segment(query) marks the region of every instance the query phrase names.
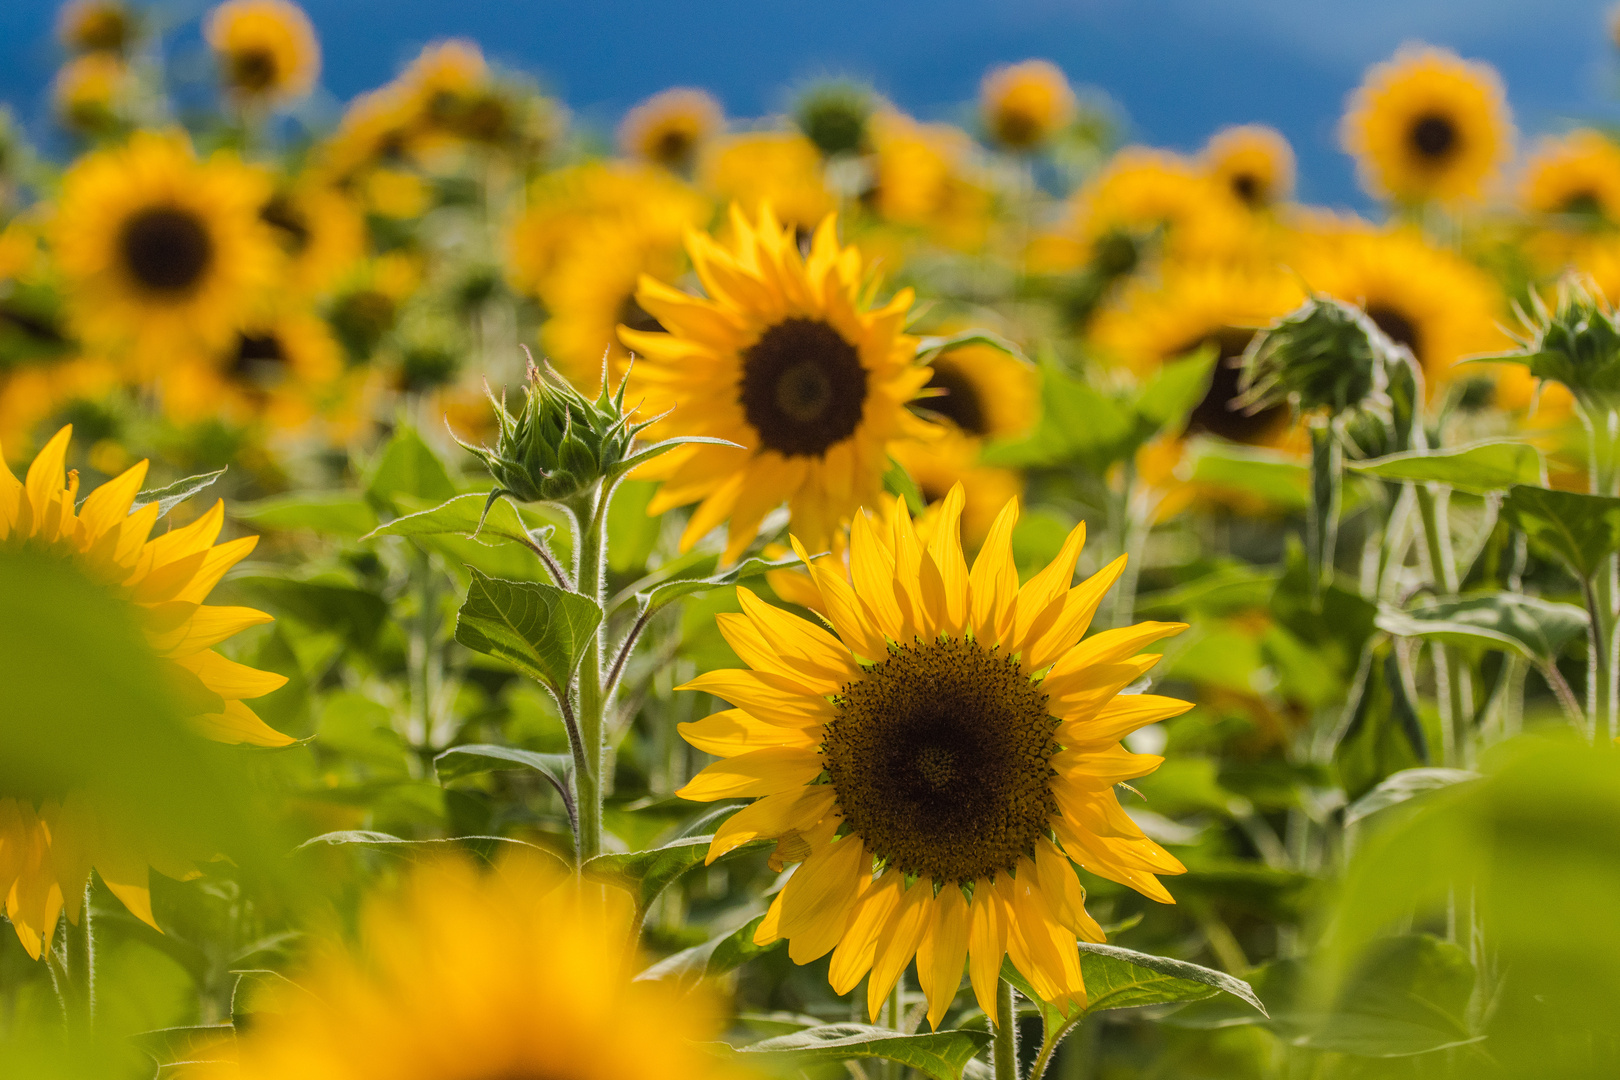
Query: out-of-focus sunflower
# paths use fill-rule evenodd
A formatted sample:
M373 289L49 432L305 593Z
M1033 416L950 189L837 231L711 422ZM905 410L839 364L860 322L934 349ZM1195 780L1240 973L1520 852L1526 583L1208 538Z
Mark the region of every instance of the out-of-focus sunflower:
M463 862L439 861L416 869L394 895L371 899L361 917L362 949L331 946L239 1043L239 1063L196 1074L200 1080L280 1080L292 1074L312 1080L443 1080L447 1078L549 1077L555 1080L613 1080L650 1071L667 1080L734 1080L749 1075L702 1048L719 1035L719 1015L703 992L685 996L666 984L633 979L641 964L634 950L634 910L628 896L616 889L585 891L558 866L541 864L540 856L513 856L485 875Z
M117 365L100 357L74 357L59 362L20 364L0 374L0 446L19 451L37 446L40 426L54 418L58 419L77 403L101 402L122 385Z
M72 0L60 9L57 26L59 39L67 49L75 53L106 52L120 54L126 51L133 40L137 29L137 17L122 0Z
M340 187L352 184L365 171L381 164L401 162L408 157L412 145L414 120L413 103L393 84L358 96L349 104L336 130L322 145L315 156L317 173L328 182Z
M892 444L907 437L928 437L938 430L907 410L931 372L915 363L917 340L902 331L913 297L908 288L877 309L865 306L868 287L859 250L841 246L832 214L817 228L808 255L801 255L793 228L778 223L767 204L755 222L733 206L730 249L701 233L688 237L688 253L708 298L695 297L648 277L642 279L636 301L669 332L650 333L621 328L620 338L641 360L632 371L632 397L646 396L649 414L674 410L649 431L649 437L708 436L729 440L746 449L698 444L679 447L643 467L642 476L665 481L647 510L654 515L684 504L698 503L681 540L686 548L723 522L730 522L725 560L734 560L753 541L766 514L786 501L795 533L821 551L858 507L875 503Z
M299 296L319 296L328 292L365 257L366 229L364 217L352 197L310 175L278 188L260 208L259 217L269 228L285 257L283 273L286 285Z
M724 116L722 108L712 95L701 89L678 87L659 92L627 112L618 130L619 147L627 156L683 172L692 166L703 146L724 128Z
M228 340L274 280L275 244L259 213L271 194L267 177L222 152L200 163L183 137L140 132L125 146L88 155L69 169L52 231L61 272L68 279L70 311L82 334L91 341L131 346L147 362L193 346L220 346Z
M1295 177L1295 158L1289 142L1273 128L1263 125L1243 125L1224 128L1211 137L1202 154L1202 160L1215 179L1241 203L1253 210L1264 210L1286 200L1292 194Z
M756 930L756 943L787 939L790 958L802 965L832 952L829 978L835 993L846 993L868 974L868 1006L873 1017L913 955L936 1029L956 996L965 964L978 1002L995 1024L997 976L1007 955L1043 998L1065 1010L1086 1004L1075 940L1103 941L1071 861L1162 902L1174 902L1156 875L1183 872L1182 864L1144 835L1118 804L1113 785L1151 773L1163 759L1126 752L1119 740L1139 727L1184 713L1191 703L1152 695L1115 696L1160 659L1139 650L1186 627L1180 623L1145 623L1082 637L1104 596L1125 567L1123 557L1071 589L1086 530L1077 526L1051 564L1020 587L1010 545L1018 503L1007 504L969 570L957 527L964 497L958 489L946 499L932 539L923 544L901 506L881 532L862 514L853 521L849 576L830 558L810 563L833 633L763 603L740 587L741 614L720 616L720 631L753 669L712 671L687 684L737 706L679 728L690 744L721 757L678 793L689 799L755 798L717 830L709 859L756 839L777 839L774 864L800 863Z
M1340 131L1342 147L1356 158L1363 187L1374 196L1409 203L1431 200L1450 204L1480 196L1504 162L1511 157L1515 131L1497 72L1487 65L1464 61L1446 49L1405 47L1392 60L1372 67L1351 100Z
M923 124L890 109L874 114L869 124L873 155L873 183L864 201L885 220L900 225L921 227L940 243L963 251L982 246L989 226L990 195L986 188L969 177L967 169L974 144L964 131L944 124Z
M984 540L1000 510L1009 500L1020 496L1024 489L1023 477L1015 470L979 464L983 442L953 430L930 442L900 443L893 448L892 455L912 479L930 509L941 504L953 488L960 485L965 498L961 518L963 539L970 549Z
M1466 356L1505 349L1509 343L1499 324L1504 319L1506 303L1499 287L1487 273L1455 253L1431 245L1413 228L1382 231L1352 223L1328 223L1305 233L1294 266L1310 289L1360 306L1391 339L1409 348L1422 366L1430 393L1459 374L1453 366Z
M1620 224L1620 147L1599 132L1581 129L1562 138L1543 140L1526 165L1520 187L1520 204L1531 214L1558 216L1568 221L1599 220L1612 224Z
M1024 433L1038 416L1038 390L1033 369L1026 362L988 345L972 344L944 351L931 360L932 374L926 387L939 393L920 402L920 406L943 417L966 436L980 440L1012 437Z
M57 117L64 127L83 135L96 136L109 133L119 125L123 102L130 87L129 71L123 60L113 52L97 51L74 57L59 70L52 84L52 105Z
M320 49L314 28L303 9L289 0L228 0L212 11L206 26L206 39L218 58L222 83L232 95L245 102L282 102L304 97L313 89L320 70Z
M1176 257L1204 258L1229 257L1247 252L1254 242L1254 226L1222 187L1207 172L1178 155L1143 147L1128 147L1116 154L1103 172L1079 190L1073 200L1082 248L1089 253L1108 238L1121 233L1140 235L1162 231L1164 250Z
M411 125L410 138L412 153L424 154L458 143L497 148L542 143L550 138L556 118L548 113L539 98L521 96L495 78L477 44L467 39L452 39L427 46L395 83Z
M248 627L270 621L270 616L249 608L208 606L203 602L225 573L254 549L257 536L215 545L224 521L222 501L190 524L148 539L161 511L156 501L130 512L148 469L144 460L80 500L78 474L63 471L72 428L65 427L40 451L21 482L0 461L0 544L63 559L129 607L153 652L173 671L176 686L190 686L201 710L191 721L202 734L221 742L280 747L294 741L267 726L244 702L282 687L286 678L230 661L212 647ZM92 866L131 912L154 927L148 888L149 866L180 877L190 869L166 853L133 845L88 793L70 792L39 805L26 798L0 797L0 896L5 896L6 913L25 948L38 959L65 907L75 922Z
M1261 271L1210 264L1171 267L1160 281L1133 283L1116 302L1099 313L1091 328L1091 339L1097 351L1145 375L1171 360L1188 355L1202 347L1213 346L1218 354L1209 391L1189 417L1189 432L1205 432L1242 443L1261 444L1273 442L1286 430L1287 410L1281 407L1250 415L1229 408L1238 391L1239 361L1257 329L1302 303L1305 293L1291 275L1274 270Z
M164 407L174 420L189 423L216 417L238 424L261 423L272 432L294 431L312 421L323 399L344 370L342 353L324 321L312 313L299 310L258 322L238 332L236 340L224 349L175 365L163 375Z
M699 163L699 186L721 203L737 203L750 217L758 214L768 202L777 218L807 236L825 216L836 208L835 198L824 181L821 156L814 143L801 134L762 132L732 136L714 141Z
M987 73L980 86L980 110L986 130L993 141L1010 150L1029 151L1042 145L1073 119L1076 111L1076 100L1067 78L1060 68L1046 60L1030 60L1019 63L997 67Z

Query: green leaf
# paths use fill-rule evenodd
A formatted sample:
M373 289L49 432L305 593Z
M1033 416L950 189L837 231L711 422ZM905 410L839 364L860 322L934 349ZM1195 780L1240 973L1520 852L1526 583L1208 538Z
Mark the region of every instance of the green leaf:
M1170 430L1181 432L1186 426L1188 416L1207 396L1219 350L1205 345L1188 356L1162 365L1142 390L1136 401L1137 410L1153 431Z
M1303 511L1310 505L1311 493L1309 468L1294 456L1262 448L1241 446L1210 440L1201 440L1194 455L1190 479L1195 483L1215 486L1254 496L1283 510Z
M130 1037L134 1044L160 1067L183 1063L222 1062L235 1060L235 1027L229 1022L214 1024L174 1027L142 1032Z
M393 508L395 496L406 495L434 502L441 502L456 496L457 488L444 463L413 427L399 427L374 460L365 478L366 498L378 507Z
M1383 608L1376 619L1379 628L1398 636L1427 638L1470 646L1510 649L1543 665L1553 663L1566 645L1586 632L1588 614L1580 607L1509 592L1499 592L1425 603L1408 609Z
M1109 945L1078 942L1081 953L1082 972L1088 994L1087 1013L1151 1004L1196 1000L1224 992L1248 1004L1264 1016L1266 1009L1248 983L1229 974L1195 964Z
M926 501L918 485L900 463L891 457L882 478L884 490L903 499L909 511L914 517L922 515L926 509Z
M651 615L681 597L735 584L770 571L795 567L802 564L796 556L775 560L751 556L721 574L699 579L682 579L663 583L645 594L645 614Z
M789 1069L817 1062L835 1063L853 1059L882 1058L915 1068L936 1080L960 1080L964 1067L988 1045L992 1037L988 1031L956 1030L909 1035L874 1026L850 1023L826 1025L768 1039L742 1048L730 1048L736 1055Z
M1521 484L1535 485L1540 483L1542 475L1541 455L1535 448L1526 444L1504 441L1487 441L1447 450L1404 452L1347 464L1350 471L1398 482L1434 482L1477 495Z
M473 536L490 545L495 539L522 543L530 543L529 532L513 504L504 497L489 505L488 515L483 516L488 496L477 494L458 495L430 509L400 517L373 529L360 539L366 540L386 536L402 536L409 537L454 534Z
M1381 636L1367 650L1353 685L1341 732L1334 736L1332 754L1341 784L1350 799L1358 798L1389 776L1404 770L1425 766L1429 759L1429 742L1395 648L1389 639Z
M1016 344L988 330L975 329L942 336L925 336L919 340L917 353L919 362L926 363L930 357L956 349L972 346L986 346L1018 359L1027 359Z
M585 876L624 888L637 897L638 909L644 913L663 891L690 870L704 863L713 839L712 835L679 838L659 848L635 852L602 854L588 861L581 870ZM757 841L743 846L735 851L752 850L772 842Z
M1582 579L1589 580L1601 569L1607 556L1620 548L1620 498L1560 491L1541 487L1519 484L1512 487L1501 508L1502 517L1527 536L1532 544L1555 555Z
M381 596L358 587L333 581L301 580L261 575L232 578L232 585L266 605L289 615L312 628L339 631L350 645L363 650L371 647L388 615L388 604Z
M715 937L701 944L675 953L649 966L636 977L638 981L670 982L684 991L693 988L703 981L734 970L750 960L780 947L786 939L779 939L766 947L754 944L754 934L763 918L761 914L733 932Z
M1035 427L1026 437L990 443L981 456L983 464L1010 467L1040 467L1080 462L1099 470L1128 453L1137 428L1135 409L1061 369L1055 362L1041 366L1043 414Z
M714 445L742 449L748 449L730 440L712 437L682 436L664 440L644 447L626 459L613 469L613 476L622 476L632 471L638 466L682 445L695 444Z
M1464 1022L1476 976L1463 948L1427 935L1413 934L1379 940L1344 986L1328 1014L1296 1043L1316 1049L1374 1058L1408 1057L1464 1045L1479 1040Z
M318 835L298 845L293 851L303 851L322 846L354 846L371 847L410 859L440 854L448 850L463 849L492 864L502 849L521 850L554 859L561 865L562 860L544 848L507 837L481 835L423 839L407 839L380 832L364 830L341 830Z
M1345 809L1343 824L1348 827L1380 811L1405 802L1425 793L1479 778L1479 774L1465 770L1435 767L1404 769L1387 777L1372 790Z
M312 494L283 496L234 506L231 511L232 516L259 529L284 530L306 529L325 535L359 537L377 527L377 515L373 508L361 499L346 494Z
M177 506L213 484L227 471L224 467L216 471L179 480L167 486L140 492L132 504L131 512L156 502L159 507L159 519L166 515Z
M458 614L455 639L469 649L504 660L562 695L587 649L591 647L603 614L600 608L586 597L538 582L513 582L491 578L474 569L468 595Z
M572 822L576 814L573 791L569 779L574 760L568 754L542 753L491 744L467 744L448 748L433 759L441 783L460 778L495 771L527 768L540 773L553 787L562 799Z
M1209 572L1175 587L1140 596L1134 610L1139 617L1164 618L1195 612L1206 615L1217 615L1265 607L1282 575L1277 568L1259 567L1246 563L1228 562L1217 566Z

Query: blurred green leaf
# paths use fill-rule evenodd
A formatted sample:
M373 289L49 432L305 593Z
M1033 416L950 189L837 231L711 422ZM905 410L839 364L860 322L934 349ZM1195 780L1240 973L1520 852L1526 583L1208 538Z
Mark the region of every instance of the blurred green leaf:
M1348 798L1357 799L1391 775L1428 764L1429 743L1393 644L1386 639L1373 645L1351 690L1346 719L1333 745L1333 759Z
M1304 511L1310 504L1310 475L1308 466L1294 456L1263 448L1241 446L1217 440L1198 440L1189 454L1193 463L1189 478L1193 483L1216 486L1256 497L1285 511Z
M233 1062L236 1058L236 1032L233 1024L226 1022L217 1024L175 1027L144 1032L133 1037L133 1042L160 1067L182 1063Z
M389 614L389 604L380 596L366 589L333 581L301 580L263 575L251 575L232 578L232 585L268 607L288 615L313 628L340 632L352 646L364 650L371 647Z
M1434 482L1479 495L1523 484L1540 484L1542 473L1541 454L1533 447L1520 442L1490 441L1444 450L1403 452L1346 464L1350 471L1398 482Z
M1217 348L1205 345L1190 355L1164 364L1158 368L1139 394L1136 404L1137 410L1153 431L1169 430L1179 433L1186 427L1188 417L1208 394L1214 368L1219 357Z
M1620 548L1620 499L1518 484L1512 487L1501 508L1502 517L1528 537L1532 545L1549 552L1561 560L1580 578L1589 580L1598 572L1607 556Z
M398 428L373 461L364 479L365 496L375 507L392 510L396 496L406 495L434 502L443 502L459 494L445 464L414 428L403 426Z
M1378 627L1393 635L1434 639L1463 645L1507 648L1544 665L1553 663L1568 643L1584 635L1588 620L1585 610L1579 607L1509 592L1499 592L1424 603L1404 610L1384 607L1376 618Z
M564 692L587 649L592 647L603 613L591 599L543 583L502 581L473 570L471 587L458 615L455 639L469 649L503 659L560 694Z
M733 932L715 937L704 943L675 953L651 965L637 976L637 981L668 981L684 990L694 988L703 981L732 971L758 956L777 949L786 939L780 939L767 946L754 945L754 935L763 918L761 914Z
M1139 596L1134 610L1138 616L1152 618L1172 617L1195 611L1209 616L1266 607L1282 573L1277 569L1236 562L1225 562L1209 572L1175 587Z
M657 543L662 528L663 516L648 513L647 508L658 487L655 482L626 479L617 486L609 508L607 525L609 541L608 568L615 573L623 574L643 566Z
M961 1030L905 1035L884 1028L852 1023L825 1025L792 1034L774 1037L745 1047L729 1048L737 1055L757 1060L762 1064L791 1068L816 1063L881 1058L916 1068L935 1080L960 1080L964 1066L991 1042L990 1032Z
M603 854L590 859L581 870L585 876L626 889L637 897L638 909L644 913L663 891L690 870L704 863L713 839L712 835L682 837L656 849L632 852ZM753 850L772 842L757 841L743 846L734 851Z
M1197 1000L1218 993L1228 994L1248 1004L1264 1016L1266 1009L1248 983L1224 972L1187 962L1108 945L1082 941L1078 943L1088 999L1087 1012L1091 1012L1169 1002Z
M491 744L467 744L448 748L433 759L441 783L467 776L502 770L529 769L539 773L548 781L562 799L571 821L575 818L574 796L569 777L574 765L571 755L564 754L547 754Z
M1476 976L1463 948L1427 935L1414 934L1380 940L1368 951L1326 1015L1295 1043L1315 1049L1375 1058L1409 1057L1464 1045L1483 1038L1470 1031L1464 1019Z
M1062 370L1055 362L1041 365L1043 411L1040 420L1028 435L1017 439L992 442L980 457L984 464L1008 467L1038 467L1082 462L1099 469L1126 453L1135 432L1136 417L1128 405L1093 388L1089 383Z
M1406 802L1423 794L1479 778L1479 774L1468 770L1436 767L1425 767L1401 770L1387 777L1374 788L1345 809L1344 824L1348 827L1380 811Z
M1021 360L1026 359L1018 346L1004 337L984 329L973 329L948 335L923 337L919 339L917 350L919 362L927 363L930 356L970 346L981 346L990 348Z
M377 527L377 515L371 506L357 497L337 493L282 496L251 503L233 505L230 515L258 529L286 530L306 529L325 535L358 538Z
M179 505L213 484L227 471L224 467L213 472L189 477L160 488L145 490L138 494L131 507L132 512L152 503L158 503L160 519Z
M562 860L544 848L511 838L498 836L464 836L444 838L408 839L381 832L362 830L340 830L319 835L299 844L296 850L303 851L322 846L354 846L374 848L410 859L438 857L452 851L465 851L492 865L505 850L536 853L555 860L562 866Z

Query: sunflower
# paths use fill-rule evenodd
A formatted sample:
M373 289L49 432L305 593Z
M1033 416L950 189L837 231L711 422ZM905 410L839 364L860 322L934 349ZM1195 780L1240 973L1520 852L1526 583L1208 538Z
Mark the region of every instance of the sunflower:
M1596 220L1620 225L1620 147L1599 132L1581 129L1560 139L1544 140L1526 165L1520 188L1520 204L1531 214L1560 216L1568 220Z
M1024 62L994 68L985 75L980 88L980 109L985 127L993 140L1008 149L1023 152L1039 147L1074 118L1077 102L1066 76L1056 65L1044 60L1029 60Z
M1169 152L1142 147L1128 147L1117 153L1099 175L1075 193L1073 206L1081 244L1088 253L1119 234L1146 235L1162 232L1162 243L1167 253L1175 257L1224 258L1245 254L1252 246L1255 229L1244 213L1216 180L1193 162Z
M862 200L889 223L923 228L938 242L959 250L972 250L983 245L989 225L990 196L988 190L967 173L974 143L964 131L946 124L923 124L899 112L885 110L873 116L869 124L873 169L872 184Z
M304 97L313 89L320 70L320 49L314 28L303 9L289 0L228 0L212 11L206 25L206 38L218 58L222 82L228 91L242 101L258 102L287 101Z
M744 613L719 616L723 635L754 670L712 671L687 684L738 706L679 728L690 744L725 759L708 767L678 793L689 799L758 798L717 829L709 859L759 837L777 839L776 863L801 862L756 931L758 944L787 938L790 957L801 965L832 951L830 978L834 992L847 993L869 970L868 1005L873 1017L913 955L936 1029L955 995L966 963L977 1000L996 1023L995 983L1006 953L1043 998L1066 1008L1086 1002L1075 938L1103 941L1102 929L1084 910L1084 891L1070 861L1162 902L1174 902L1155 875L1183 872L1182 864L1144 836L1115 800L1114 785L1152 772L1163 759L1124 751L1118 740L1141 726L1182 714L1191 703L1150 695L1115 696L1160 658L1136 655L1143 646L1185 629L1184 624L1146 623L1082 637L1104 595L1123 570L1124 557L1070 589L1085 527L1076 527L1053 563L1020 588L1010 546L1018 503L1008 502L969 571L958 539L963 493L948 495L934 536L923 546L902 506L882 532L860 515L852 530L849 580L823 558L810 566L836 635L736 590Z
M1211 137L1202 154L1205 167L1238 201L1253 210L1264 210L1284 201L1292 194L1295 176L1295 161L1292 149L1287 140L1273 128L1262 125L1243 125L1224 128Z
M677 87L658 93L631 109L626 115L618 130L619 144L625 155L673 170L684 171L691 167L701 148L724 127L724 112L713 96L700 89Z
M970 549L985 539L999 511L1008 501L1021 495L1024 489L1023 477L1015 470L979 464L982 442L951 430L938 439L927 442L900 443L893 448L893 456L914 482L929 509L937 507L958 484L962 487L965 499L961 520L964 541Z
M1255 271L1218 265L1184 265L1169 269L1160 282L1134 282L1116 302L1098 314L1091 328L1091 341L1099 353L1145 376L1169 361L1189 355L1201 347L1212 346L1218 353L1209 391L1189 417L1188 431L1209 433L1242 443L1271 443L1286 430L1286 406L1248 415L1229 407L1238 390L1239 361L1257 329L1302 303L1305 294L1292 276L1276 271Z
M1499 77L1488 65L1466 62L1445 49L1404 47L1390 61L1373 66L1352 98L1340 129L1341 146L1356 158L1362 185L1372 195L1411 204L1431 200L1449 204L1477 197L1512 153L1514 130Z
M294 741L267 726L243 701L276 691L287 679L228 660L211 647L244 629L270 621L270 616L250 608L205 606L207 595L229 569L255 549L257 536L215 545L223 524L222 500L191 524L148 539L161 511L154 501L130 512L148 470L144 460L80 500L77 471L63 475L71 428L65 426L44 446L20 483L0 460L0 546L32 550L65 560L130 606L154 653L175 672L176 685L198 685L214 710L191 718L198 731L219 742L281 747ZM148 892L148 865L182 877L187 871L158 853L129 849L115 842L120 833L115 821L97 819L93 800L76 792L37 807L28 799L0 797L0 895L6 896L6 913L26 950L37 960L66 904L74 922L91 866L133 914L155 927Z
M137 28L136 17L127 5L118 0L73 0L63 6L58 17L58 36L65 47L75 53L105 52L124 53L134 39Z
M700 502L682 538L685 548L728 519L727 561L733 560L752 542L765 515L786 500L798 535L820 551L858 507L875 503L891 444L907 437L928 437L939 430L906 410L931 373L915 363L917 340L901 332L913 295L905 289L880 308L867 309L860 252L840 245L832 214L817 229L807 257L800 254L793 228L780 225L767 205L753 223L734 205L730 251L703 233L689 236L688 254L710 297L694 297L644 276L636 301L669 332L652 333L620 327L620 339L641 360L633 371L634 394L646 394L650 412L674 411L650 431L658 438L698 435L728 439L744 448L696 444L680 447L644 467L645 477L666 481L647 511L655 516L674 506Z
M798 133L758 132L715 140L699 162L699 186L721 203L738 203L747 215L758 215L767 202L778 219L797 228L805 237L835 206L835 198L824 181L821 154L809 139Z
M186 424L217 417L240 425L259 420L273 431L290 431L304 426L316 415L324 393L332 388L345 369L341 349L323 320L305 310L253 323L237 333L235 340L226 348L171 367L163 373L164 406L171 418Z
M551 138L556 118L548 114L536 97L523 98L494 77L477 43L464 39L454 39L427 46L395 83L411 125L411 149L418 157L455 144L475 144L489 147L537 145Z
M123 147L94 153L80 160L68 172L54 226L55 246L61 270L69 283L70 310L83 335L92 341L131 345L149 359L192 345L223 346L274 279L275 243L258 214L271 195L263 174L222 153L200 163L183 137L139 132Z
M92 136L109 132L117 126L130 82L129 70L123 60L116 54L98 51L84 54L69 61L58 72L52 84L52 104L59 121L69 130Z
M964 435L980 440L1012 437L1024 433L1035 420L1038 410L1038 392L1034 371L1028 363L991 346L971 344L944 351L931 361L932 374L926 386L936 394L925 399L920 406L946 419Z
M41 426L87 403L99 406L123 384L117 365L99 357L77 357L54 363L34 363L18 365L0 375L0 447L8 447L15 451L34 447ZM111 472L96 462L94 447L91 452L91 463L104 472Z
M240 1080L280 1080L293 1075L313 1080L484 1080L542 1076L556 1080L614 1080L650 1072L667 1080L703 1080L746 1075L702 1047L719 1035L718 1016L703 993L684 995L663 983L634 980L640 960L629 945L636 935L633 905L621 890L584 890L559 867L533 855L508 857L486 875L462 861L435 861L415 870L392 895L371 898L362 912L359 949L332 943L296 981L297 989L277 1000L239 1041L239 1064L200 1074Z
M285 284L299 296L318 296L327 293L364 258L367 243L365 219L359 206L346 193L320 181L315 175L307 175L277 188L259 209L259 217L269 228L285 258L283 272Z

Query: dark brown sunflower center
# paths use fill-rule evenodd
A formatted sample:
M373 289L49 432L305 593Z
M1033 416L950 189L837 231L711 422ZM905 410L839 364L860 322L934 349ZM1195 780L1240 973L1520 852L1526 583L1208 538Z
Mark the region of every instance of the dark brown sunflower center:
M1406 346L1419 361L1423 361L1421 335L1417 324L1401 311L1391 306L1383 304L1372 304L1365 309L1368 317L1395 343Z
M138 212L125 223L119 239L119 250L126 268L141 285L154 291L177 293L193 288L206 273L215 256L213 239L203 222L189 211L174 207L155 207Z
M1251 207L1259 207L1264 203L1265 185L1258 176L1248 172L1238 172L1231 177L1230 186L1235 196L1242 202Z
M260 210L259 218L273 229L278 239L289 253L297 255L307 249L312 235L307 217L287 194L277 193Z
M1282 404L1251 414L1233 407L1239 392L1242 356L1253 336L1253 330L1233 327L1221 327L1170 355L1185 355L1204 345L1213 345L1218 351L1209 389L1204 397L1188 416L1187 434L1211 434L1234 442L1251 445L1261 442L1274 431L1288 408Z
M1594 217L1602 215L1602 203L1595 191L1587 189L1570 192L1561 203L1560 212L1572 215Z
M79 46L90 51L121 51L131 36L131 27L128 19L116 8L108 6L86 14L75 29L74 37Z
M1012 870L1020 856L1030 854L1058 809L1050 785L1055 720L1049 715L1046 695L1024 675L1016 658L998 655L970 640L947 639L890 647L889 657L841 689L821 750L846 825L893 868L943 881L969 882Z
M229 77L231 85L240 90L252 93L261 93L274 87L279 81L279 66L273 53L266 48L248 48L233 52L229 58Z
M625 297L619 308L616 322L632 330L644 332L668 332L659 320L640 305L633 294Z
M1418 156L1431 162L1437 162L1448 157L1456 148L1459 141L1459 134L1454 121L1449 117L1435 112L1418 116L1409 128L1409 139L1411 147Z
M679 167L684 165L691 159L696 143L693 132L684 128L671 126L659 132L650 145L650 157L655 161L668 167Z
M771 327L744 353L740 398L747 420L759 434L760 449L775 451L785 456L820 456L853 434L861 421L867 392L867 374L854 347L826 322L803 318L790 318Z
M260 386L272 385L280 381L285 375L287 356L281 341L273 334L251 334L243 333L238 336L237 347L231 362L230 372L237 379Z
M996 133L1001 142L1010 147L1023 148L1031 146L1040 140L1043 130L1041 118L1030 112L1020 108L1004 105L996 113L995 124Z
M976 436L988 435L988 423L982 398L978 389L965 373L951 364L936 362L928 386L946 391L943 395L925 399L924 407L949 419L965 433Z

